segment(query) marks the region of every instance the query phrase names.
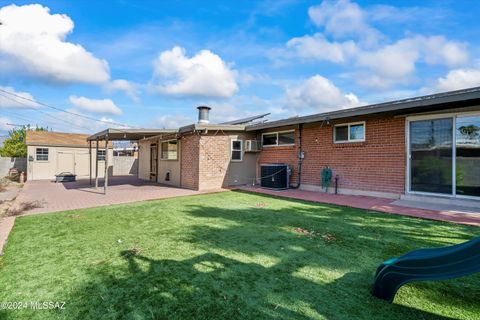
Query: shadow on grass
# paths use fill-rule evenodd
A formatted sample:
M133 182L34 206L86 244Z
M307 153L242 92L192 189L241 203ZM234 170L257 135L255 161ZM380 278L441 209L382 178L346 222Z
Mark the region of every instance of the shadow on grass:
M133 251L121 251L122 263L94 267L89 272L91 281L75 291L70 300L67 318L80 319L98 318L107 319L159 319L307 319L311 318L346 319L449 319L421 310L396 304L391 305L370 295L374 271L378 264L392 255L397 255L418 247L437 246L447 239L468 240L468 228L456 235L451 235L443 225L429 221L391 216L354 209L292 201L289 206L276 207L268 202L271 197L262 197L264 203L254 203L248 208L230 209L197 205L187 206L187 217L194 222L182 236L175 235L183 245L193 249L189 259L160 259ZM415 294L427 296L443 286L426 284L416 288ZM463 296L462 281L448 286L449 294ZM463 305L476 304L475 297L465 295ZM312 236L296 233L295 228L314 231ZM425 229L438 234L424 237ZM330 234L334 240L326 242L324 234ZM448 299L440 300L439 304L450 304Z
M218 254L206 253L184 261L168 260L155 260L126 250L122 254L128 265L128 272L120 276L116 276L111 271L95 274L94 280L76 293L76 303L69 305L69 310L76 310L76 314L66 317L70 319L156 319L160 318L177 319L300 319L322 318L331 319L370 319L374 318L435 319L450 319L426 312L396 305L388 305L371 297L367 294L370 275L351 272L329 283L320 284L293 276L285 270L285 266L278 266L267 268L255 263L243 263ZM359 278L365 283L358 289ZM337 300L327 298L332 294L336 296Z

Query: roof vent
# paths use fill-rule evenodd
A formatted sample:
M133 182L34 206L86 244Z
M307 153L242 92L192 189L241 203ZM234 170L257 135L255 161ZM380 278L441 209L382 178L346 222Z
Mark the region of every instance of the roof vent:
M198 117L198 123L201 124L208 124L209 122L209 112L211 109L210 107L206 106L198 106L197 109L199 110Z

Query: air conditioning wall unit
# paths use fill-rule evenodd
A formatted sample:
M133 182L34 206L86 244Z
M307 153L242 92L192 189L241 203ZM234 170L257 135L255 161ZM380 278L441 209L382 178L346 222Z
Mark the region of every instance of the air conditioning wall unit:
M291 171L290 167L286 164L260 164L260 173L261 175L260 179L260 183L261 187L271 189L277 190L288 189L289 187Z
M255 140L245 140L245 152L260 152L261 150L261 146L259 141Z

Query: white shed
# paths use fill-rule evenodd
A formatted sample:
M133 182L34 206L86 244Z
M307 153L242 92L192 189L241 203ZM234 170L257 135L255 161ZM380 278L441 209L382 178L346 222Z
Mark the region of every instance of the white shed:
M70 172L77 175L77 179L85 179L89 178L90 168L94 177L95 175L96 142L92 140L92 153L91 158L89 152L89 144L87 140L88 135L57 132L41 131L27 131L26 137L27 151L27 180L51 180L55 179L55 175L64 172ZM99 142L99 149L98 176L103 178L105 170L105 142ZM113 156L113 149L111 144L109 144L108 156L111 160Z

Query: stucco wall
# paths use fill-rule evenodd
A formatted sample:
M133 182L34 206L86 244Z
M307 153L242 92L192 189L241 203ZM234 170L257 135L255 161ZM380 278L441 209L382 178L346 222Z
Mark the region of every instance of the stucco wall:
M180 187L181 179L180 173L181 165L181 154L182 156L181 147L181 141L178 141L177 150L177 160L162 160L160 156L161 156L161 140L159 146L159 153L158 160L159 158L158 173L158 182L164 184ZM168 182L166 179L167 172L170 172L169 176L170 180Z
M138 145L139 149L138 156L138 175L139 179L145 180L149 180L150 178L150 141L139 141Z
M113 159L113 174L114 176L125 175L134 175L138 174L138 159L137 157L127 156L114 156Z
M59 165L59 153L72 154L74 160L73 169L74 167L73 173L77 174L77 179L89 178L89 148L60 147L41 146L27 146L27 180L40 180L55 179L55 174L59 174L62 169ZM49 152L48 161L36 161L36 148L48 148ZM104 177L105 167L104 161L98 161L98 177ZM91 163L92 173L92 177L95 177L95 166L96 150L92 147L92 159ZM110 175L112 168L113 150L109 148L109 159Z

